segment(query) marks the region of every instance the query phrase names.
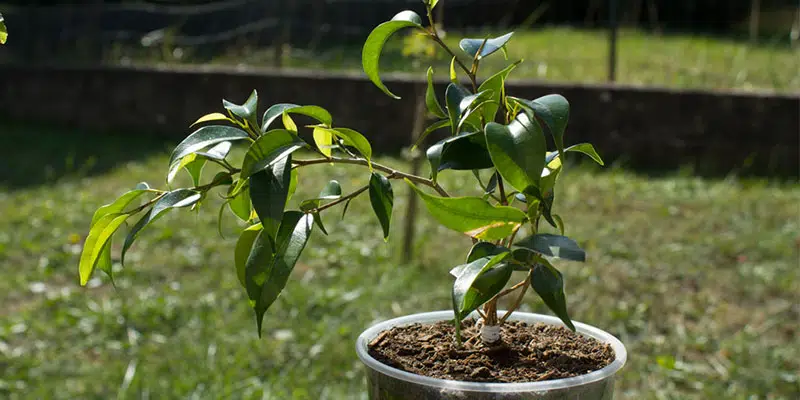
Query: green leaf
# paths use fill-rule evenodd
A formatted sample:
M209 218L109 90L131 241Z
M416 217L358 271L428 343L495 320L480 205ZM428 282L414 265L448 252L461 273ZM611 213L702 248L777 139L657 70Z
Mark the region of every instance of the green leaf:
M458 84L458 80L455 67L456 61L456 57L454 56L451 60L449 70L449 76L451 83L456 84Z
M447 86L445 94L446 106L451 126L451 131L454 136L457 132L458 125L461 118L461 101L471 95L469 90L458 84L452 83Z
M258 102L258 95L256 90L252 90L251 94L243 105L238 105L223 99L223 107L233 115L248 123L254 129L258 129L258 126L256 118L256 114Z
M332 154L333 135L330 129L327 129L319 127L315 127L313 130L313 138L316 145L320 152L327 157L330 158Z
M467 265L481 258L490 257L510 251L507 247L496 245L490 242L478 241L471 249L466 260L466 264L459 265L451 270L450 274L457 278L463 271Z
M383 230L384 239L388 238L390 227L394 197L392 188L388 179L379 173L372 173L369 185L369 192L370 200L373 210L379 221Z
M250 196L255 210L263 226L265 232L274 238L284 213L284 209L288 195L291 177L291 154L274 163L271 167L254 174L249 178L250 182Z
M565 234L565 226L563 221L561 217L557 214L552 214L552 219L556 222L557 228L562 236Z
M113 234L129 216L130 214L110 213L104 215L92 226L84 244L80 258L79 265L79 270L80 284L84 287L90 278L107 243Z
M113 234L106 243L102 250L96 263L95 268L100 270L104 272L109 278L112 284L112 285L116 287L114 280L113 271L113 264L111 256L111 250L113 243Z
M459 42L459 47L468 55L472 58L477 57L479 60L501 49L510 39L513 35L513 31L504 35L494 38L488 40L484 39L467 38L463 39ZM480 49L480 54L477 53Z
M261 222L248 227L242 231L236 243L234 257L237 276L242 286L246 288L246 275L245 270L247 261L252 249L254 243L258 235L263 229Z
M410 181L406 180L409 185L419 194L432 216L441 224L450 229L463 233L481 240L490 241L502 239L509 235L527 219L525 213L518 209L506 206L495 206L479 197L439 197L427 194L419 189Z
M392 93L383 83L380 78L379 69L379 61L384 45L391 36L398 31L404 28L413 27L422 29L422 21L418 14L412 11L407 10L396 14L392 19L377 26L369 35L364 45L362 52L362 62L363 70L372 82L386 94L391 97L397 99L401 98Z
M602 159L591 144L587 143L580 143L582 144L577 144L564 149L564 152L578 152L587 155L591 158L597 163L603 167L604 163ZM555 152L547 155L546 161L549 163L559 155Z
M360 133L352 129L346 128L337 128L333 130L335 135L341 139L344 143L344 145L352 147L356 149L368 162L371 170L371 165L372 149L369 141Z
M562 274L550 265L537 264L532 271L531 282L531 286L542 299L549 308L574 332L575 328L567 312L563 278Z
M5 44L7 40L8 35L6 26L4 22L4 19L2 15L0 15L0 44Z
M341 198L342 191L339 182L335 180L329 181L316 198L304 200L300 205L300 209L305 212L313 210L319 207L322 202L327 200L328 201L336 200Z
M439 1L440 0L427 0L430 8L432 11L435 8Z
M283 112L288 109L301 107L299 105L288 103L280 103L272 106L267 109L263 116L261 129L262 133L266 133L274 120L282 116Z
M284 113L300 114L314 119L328 127L332 125L332 117L330 113L325 109L321 107L312 105L310 106L304 106L285 108Z
M164 215L170 210L176 208L188 207L198 202L201 198L201 194L192 190L182 188L174 190L163 195L153 206L133 227L129 232L124 242L121 253L121 262L124 266L124 258L127 251L144 228Z
M496 255L479 258L463 266L454 284L452 293L455 313L461 320L501 291L510 278L513 270L509 265L502 263L511 254L507 251Z
M519 103L528 111L532 111L532 114L544 121L545 125L552 136L559 154L563 154L564 150L564 142L563 138L569 117L569 103L563 96L556 94L550 94L530 101L516 98L510 98Z
M446 138L429 147L426 153L428 159L431 166L432 176L435 181L438 173L447 169L458 170L473 170L489 168L494 166L486 147L484 134L481 132L472 132Z
M203 116L190 125L190 128L198 124L206 122L217 121L224 121L235 122L224 114L220 113L211 113Z
M253 257L260 240L264 241L262 232L257 239L247 263L248 281L252 275L251 270L255 270L258 274L262 274L266 277L260 290L259 296L255 300L254 310L256 315L259 337L262 329L263 315L273 303L285 286L290 275L311 234L313 217L310 215L295 211L287 211L284 215L276 240L275 253L269 264L260 262L259 257Z
M238 128L226 126L212 125L200 128L185 139L174 149L169 162L170 166L185 156L215 144L226 141L232 141L246 139L249 137L246 132Z
M427 78L426 101L426 105L428 110L434 115L440 118L446 118L444 111L438 100L434 89L433 78L433 70L430 66L427 71Z
M294 134L298 134L298 128L296 124L286 111L282 114L282 123L285 129Z
M492 91L491 102L490 102L483 106L482 114L486 122L493 122L495 121L500 102L502 101L502 94L505 82L510 72L522 61L517 61L498 72L487 79L479 86L479 92L490 90Z
M202 171L203 168L206 162L206 159L196 153L192 153L185 156L176 163L171 166L167 175L167 183L171 183L179 171L184 168L186 169L192 179L195 186L198 186ZM226 144L231 142L222 142Z
M316 212L312 213L314 222L320 229L323 233L323 234L327 236L328 234L321 217L320 213Z
M550 234L535 234L517 241L514 246L526 248L542 255L576 261L585 262L586 258L585 251L581 249L575 241L565 236Z
M542 172L545 165L546 141L538 123L521 113L507 126L491 122L486 125L486 138L488 151L494 164L501 176L520 192L525 192L530 186L538 188Z
M241 178L249 178L253 173L268 168L274 163L299 149L308 146L305 142L296 135L285 129L277 129L268 132L260 137L254 142L250 146L245 156L240 174Z
M96 224L98 220L104 216L109 214L122 213L127 206L132 202L143 194L148 193L154 193L155 191L149 188L146 182L142 182L137 185L135 189L127 192L120 196L112 203L99 207L94 214L91 221L90 228Z
M186 165L185 168L192 180L194 186L199 186L202 174L202 171L206 163L206 159L202 158L197 158L191 162Z
M249 221L252 208L251 203L249 186L245 187L233 196L232 193L238 185L239 181L238 179L236 184L232 184L229 188L228 193L229 198L228 205L229 209L242 221Z
M450 122L449 118L444 120L441 120L434 123L425 129L419 137L416 142L412 148L412 151L416 149L424 140L427 136L438 129L448 126L450 126Z
M203 157L207 159L218 160L222 160L226 158L232 146L231 142L226 141L218 144L211 148L205 152L196 152L197 155Z

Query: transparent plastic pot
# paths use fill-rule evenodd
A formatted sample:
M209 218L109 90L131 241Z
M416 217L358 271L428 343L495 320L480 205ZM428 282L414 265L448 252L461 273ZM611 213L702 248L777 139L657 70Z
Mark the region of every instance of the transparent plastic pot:
M602 369L577 377L537 382L513 383L489 383L458 381L433 378L410 373L385 365L369 355L368 350L369 343L382 332L396 326L452 320L453 311L437 311L404 316L379 323L364 331L359 337L356 344L357 354L367 368L367 380L369 399L374 400L490 400L515 400L519 399L532 400L593 400L597 399L608 400L613 398L615 375L626 362L627 354L624 345L612 335L597 328L579 322L573 321L578 333L594 338L611 346L615 353L614 361ZM562 322L555 317L531 313L516 312L509 318L530 324L541 323L564 326Z

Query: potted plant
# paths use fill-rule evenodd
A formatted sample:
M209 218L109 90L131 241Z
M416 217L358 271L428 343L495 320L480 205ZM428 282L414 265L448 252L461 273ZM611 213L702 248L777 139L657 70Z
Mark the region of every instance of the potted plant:
M331 114L319 106L282 103L269 106L259 120L257 91L241 105L222 100L227 114L213 113L199 118L194 125L204 125L185 138L172 152L166 181L185 169L195 186L162 191L143 183L95 211L79 262L80 283L84 286L97 268L112 278L111 237L127 220L137 217L123 242L120 262L139 234L168 211L177 208L200 209L212 189L222 189L226 196L220 216L228 209L244 225L233 252L234 269L255 313L259 336L264 314L280 294L315 227L327 235L321 216L335 206L345 207L357 196L366 195L387 239L393 208L392 181L404 181L423 201L433 220L472 239L463 261L453 261L452 310L411 315L372 326L357 339L357 352L368 368L368 388L372 399L612 398L614 375L625 363L625 347L612 336L594 327L571 321L566 305L563 277L550 260L586 261L585 251L564 234L565 226L557 211L555 185L563 169L564 153L580 152L603 165L591 143L564 146L564 134L569 115L569 102L559 94L528 100L506 94L505 81L519 61L479 83L478 72L482 60L504 49L513 33L490 39L463 39L459 45L472 62L464 62L443 42L431 16L437 0L426 0L427 24L413 11L404 11L372 30L363 48L363 67L368 77L385 93L396 98L380 79L378 68L380 54L387 39L400 29L411 28L423 33L453 57L450 66L451 83L446 88L443 107L434 90L430 68L425 102L430 113L438 118L420 138L437 129L446 128L451 135L426 149L432 172L430 176L413 175L374 162L369 140L356 130L335 126ZM316 197L299 201L297 209L288 209L298 181L296 170L314 165L333 169L340 164L361 165L365 170L365 185L345 195L337 181L330 181ZM473 171L479 196L457 196L438 182L438 174L448 170ZM516 311L529 288L539 296L558 318ZM293 114L317 120L312 129L313 144L300 138ZM243 144L248 148L241 165L232 165L227 158L233 144ZM202 176L206 165L217 167L217 174ZM525 276L520 282L510 282L516 270ZM301 148L315 155L305 158L299 156ZM507 300L507 310L500 310L499 302ZM548 140L553 142L553 151L547 151ZM467 79L461 85L458 74Z

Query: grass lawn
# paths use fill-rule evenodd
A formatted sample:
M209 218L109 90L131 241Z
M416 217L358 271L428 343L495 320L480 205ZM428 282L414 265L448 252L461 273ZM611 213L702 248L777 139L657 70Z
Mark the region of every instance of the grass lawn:
M763 90L773 90L781 92L800 92L800 51L783 44L762 44L753 46L745 42L705 36L673 34L657 35L631 29L624 29L619 32L617 78L618 83L641 86L657 86L677 88ZM608 37L606 31L553 27L544 27L540 29L518 31L509 44L509 61L525 60L511 76L515 79L534 79L546 81L595 83L607 81L608 72ZM359 70L361 66L360 44L350 47L339 47L332 50L289 50L283 64L288 68L312 68L332 70ZM427 41L408 39L409 35L398 34L389 41L381 65L384 70L423 73L429 63L403 58L403 48L423 50ZM273 65L273 53L272 49L234 48L212 62L222 64ZM450 59L443 51L439 51L435 62L437 75L446 78ZM498 55L486 59L484 76L505 66L502 56ZM464 35L454 32L445 39L448 45L460 54L457 43ZM468 37L498 36L506 32L469 33Z
M100 272L85 290L76 283L80 243L95 209L143 180L162 188L168 155L163 140L109 134L73 139L64 131L5 124L2 129L6 143L23 143L0 162L0 399L107 399L111 398L194 399L363 399L363 372L354 350L355 337L371 323L404 314L448 308L451 279L447 271L463 259L469 240L428 221L422 209L415 240L416 262L400 265L398 243L385 243L366 198L356 199L342 222L336 209L325 215L330 237L316 230L285 291L264 318L264 339L257 338L253 315L233 270L232 251L238 227L230 215L222 228L226 240L218 236L214 195L205 213L173 212L144 232L130 253L125 269L118 270L116 291ZM601 172L577 165L557 192L569 235L578 239L590 255L587 263L558 263L566 278L568 304L573 318L608 330L628 345L629 361L618 380L619 399L795 399L800 397L800 342L798 296L800 292L800 184L764 181L708 180L676 174L655 178L612 167ZM337 178L348 193L368 180L364 169L341 167L330 177L311 167L300 171L305 184L294 198L315 195L329 178ZM399 237L409 189L396 181L393 236ZM464 186L472 174L448 171L441 176L446 187ZM522 309L547 313L541 301L531 294ZM402 167L403 161L385 158L381 162Z

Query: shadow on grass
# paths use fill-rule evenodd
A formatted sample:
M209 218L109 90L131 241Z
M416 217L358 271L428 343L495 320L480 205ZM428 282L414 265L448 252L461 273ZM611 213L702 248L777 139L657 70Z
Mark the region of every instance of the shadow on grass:
M68 128L50 124L0 120L0 139L5 145L0 161L0 188L11 189L18 189L52 183L65 178L90 176L104 173L128 161L143 159L149 156L167 152L177 144L177 140L149 134L126 132L99 132Z

